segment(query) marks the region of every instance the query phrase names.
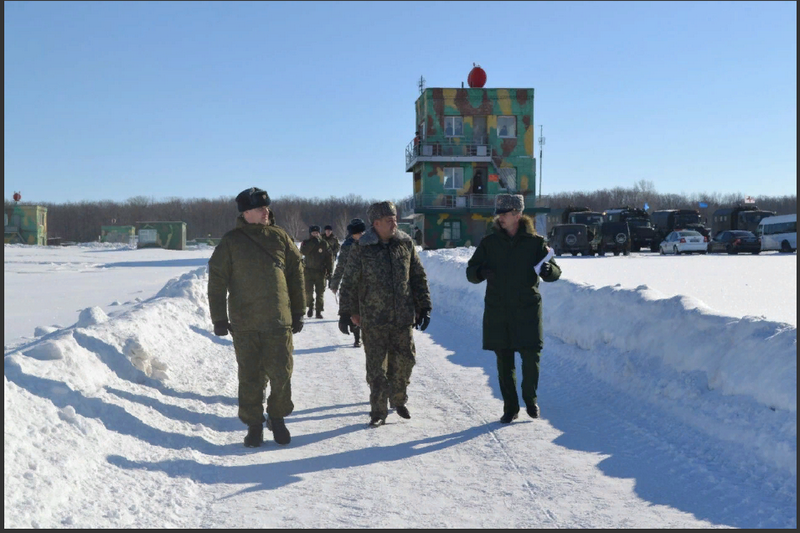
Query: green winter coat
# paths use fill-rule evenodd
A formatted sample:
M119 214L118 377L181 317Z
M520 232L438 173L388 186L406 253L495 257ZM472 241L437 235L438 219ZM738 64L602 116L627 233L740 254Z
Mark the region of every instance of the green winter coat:
M351 250L357 242L352 236L348 236L342 244L339 253L339 255L333 275L331 277L329 284L329 288L338 291L344 271L345 266Z
M215 249L209 261L208 297L212 322L229 320L233 331L268 331L278 328L289 328L292 324L292 315L302 315L305 311L305 298L303 268L300 253L290 236L280 227L247 223L240 215L236 222L236 229L226 232ZM270 257L263 248L267 249L275 258Z
M329 244L321 237L310 236L307 240L302 241L300 251L304 258L305 269L310 270L322 271L325 275L325 277L329 277L332 273L333 269L333 257Z
M418 311L432 308L426 273L411 238L400 230L386 243L382 243L374 228L369 228L358 241L353 243L346 262L339 290L339 315L360 315L362 328L366 331L373 326L413 326Z
M523 349L541 350L543 346L542 311L542 299L539 290L539 279L549 282L558 280L562 271L553 258L549 260L553 270L546 278L539 278L533 267L546 256L548 251L543 238L536 234L532 219L524 215L520 221L520 226L514 237L510 237L496 222L491 232L482 239L468 263L466 274L468 281L478 284L485 279L478 274L478 268L484 266L495 273L493 281L487 282L483 320L483 349L488 350L510 349L516 351Z
M332 232L329 237L322 232L321 238L327 242L331 250L333 258L336 258L338 253L340 252L341 245L339 242L337 237Z

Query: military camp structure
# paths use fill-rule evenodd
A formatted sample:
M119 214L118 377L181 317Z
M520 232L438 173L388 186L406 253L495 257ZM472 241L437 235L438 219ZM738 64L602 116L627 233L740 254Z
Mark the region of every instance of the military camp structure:
M186 222L178 221L149 221L147 222L136 222L136 233L138 237L137 248L158 247L175 250L186 250Z
M534 156L534 89L530 88L424 88L416 102L416 136L406 147L405 157L406 171L413 174L414 220L423 233L423 247L427 249L475 245L479 242L492 222L496 196L501 193L522 194L525 199L525 213L534 216L549 209L536 207L536 160Z
M132 244L135 242L136 232L135 226L131 225L123 225L119 226L111 225L101 226L101 242L116 243L123 243Z
M16 205L4 208L4 243L14 244L47 245L47 208L43 206L33 205Z

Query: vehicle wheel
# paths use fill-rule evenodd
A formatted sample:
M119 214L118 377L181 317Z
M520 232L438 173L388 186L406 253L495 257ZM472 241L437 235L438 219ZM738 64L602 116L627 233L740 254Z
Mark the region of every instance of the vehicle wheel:
M663 247L660 247L659 250L661 256L666 255L665 251Z
M624 256L629 256L631 252L629 250L625 250L623 253Z
M639 252L641 248L639 247L641 246L634 246L631 251L634 252Z
M653 252L662 251L662 256L663 254L663 250L661 250L659 246L658 245L654 245L650 247L651 252Z
M675 246L674 245L673 250L676 256L679 255L680 255L680 253L677 246Z
M726 251L729 255L733 255L736 253L731 245L727 245L726 247Z
M577 256L578 254L578 252L571 252L572 256Z
M784 240L781 245L781 249L780 251L784 253L791 253L792 251L791 245L789 244L788 240Z
M559 252L555 252L555 255L559 257L561 257L562 253L563 252L557 251Z
M759 255L760 253L760 251L753 251L752 254L755 255Z

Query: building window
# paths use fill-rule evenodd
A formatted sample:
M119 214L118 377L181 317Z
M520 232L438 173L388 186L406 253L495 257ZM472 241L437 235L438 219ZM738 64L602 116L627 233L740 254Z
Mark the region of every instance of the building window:
M444 189L459 189L463 188L463 168L459 167L444 167Z
M502 168L499 175L498 182L498 186L500 190L516 189L516 168Z
M516 138L516 116L499 116L497 120L498 133L498 137L505 138Z
M451 117L445 117L445 137L459 137L463 135L463 118L460 116L455 116Z
M453 221L444 221L443 224L442 240L450 240L457 241L461 239L460 230L460 221L455 220Z

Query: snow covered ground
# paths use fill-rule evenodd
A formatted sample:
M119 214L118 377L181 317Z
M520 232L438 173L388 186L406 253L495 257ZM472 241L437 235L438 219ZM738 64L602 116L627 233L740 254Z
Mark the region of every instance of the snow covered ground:
M410 421L390 414L386 427L367 429L369 407L363 353L336 328L336 301L328 291L324 320L310 319L295 339L294 412L287 420L293 443L280 448L268 437L262 449L243 448L244 427L236 417L236 367L230 337L214 337L208 315L206 263L212 248L171 251L96 244L64 247L4 246L4 527L164 528L326 527L485 528L796 528L796 255L662 257L654 254L598 258L562 257L563 280L542 286L546 334L540 389L541 419L499 425L502 408L493 355L480 349L484 286L466 283L464 269L472 248L422 252L434 301L431 327L415 334L418 356L409 391Z

